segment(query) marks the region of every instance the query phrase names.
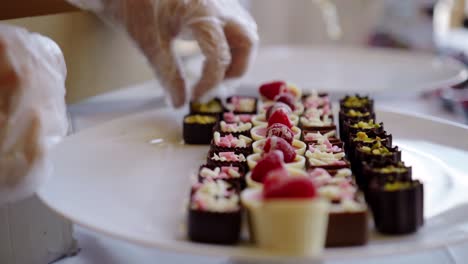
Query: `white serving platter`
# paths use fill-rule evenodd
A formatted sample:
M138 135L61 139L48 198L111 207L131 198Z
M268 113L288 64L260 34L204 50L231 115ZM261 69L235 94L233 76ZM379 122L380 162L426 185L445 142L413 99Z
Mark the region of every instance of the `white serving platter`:
M54 176L39 192L39 197L55 211L76 223L105 234L145 246L200 255L223 256L242 260L281 258L269 252L264 252L250 245L232 246L219 246L193 243L186 240L184 228L185 216L184 204L188 196L190 175L205 161L208 146L187 146L182 143L182 112L168 109L144 112L112 121L83 131L66 139L54 149L52 156L54 167ZM368 245L359 247L325 249L324 259L347 259L425 250L461 241L468 240L468 191L468 127L447 122L383 110L377 110L377 117L394 136L395 141L403 150L403 160L413 166L414 176L425 182L425 225L417 234L393 237L386 237L372 233Z

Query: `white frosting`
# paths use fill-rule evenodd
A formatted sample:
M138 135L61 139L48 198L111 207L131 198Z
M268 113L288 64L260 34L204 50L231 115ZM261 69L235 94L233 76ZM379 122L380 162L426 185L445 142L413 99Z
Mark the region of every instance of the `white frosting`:
M240 122L238 123L228 124L224 121L221 121L220 123L221 131L229 133L241 132L250 130L252 128L252 124L250 123L246 123Z
M246 112L251 112L256 110L255 108L255 104L256 100L253 98L248 98L240 97L234 98L233 96L232 101L232 103L228 104L226 104L226 108L231 111Z
M232 157L235 159L232 159L228 157L221 155L221 153L217 154L218 153L213 153L213 155L211 158L212 160L219 161L228 161L241 162L245 162L246 160L245 156L242 154L238 154L232 153Z
M334 177L337 178L347 178L352 176L352 172L351 169L347 168L343 168L343 169L338 170L335 175Z
M233 147L240 148L244 148L251 145L251 144L253 140L250 138L243 135L238 136L240 137L235 137L231 135L229 135L222 137L219 132L215 132L213 136L213 138L215 145L223 147L228 147L232 148Z
M324 116L310 117L310 118L303 116L300 119L302 125L310 127L313 126L319 126L317 127L328 126L333 125L333 122L330 116L326 115Z
M321 132L307 132L304 137L306 139L304 140L313 141L318 141L322 142L336 135L336 130L332 130L322 135Z
M319 150L312 152L308 150L305 155L308 159L310 164L314 166L329 165L335 164L336 163L340 161L344 158L345 154L344 152L332 153L327 152L323 152Z
M192 197L191 204L191 209L197 210L201 210L213 212L231 212L240 210L239 201L239 196L231 191L228 190L230 186L229 184L222 180L217 180L215 181L208 181L204 182L201 186L197 188Z
M234 169L232 168L230 168L224 171L222 171L220 167L217 167L212 170L212 169L205 167L203 168L202 168L200 172L200 176L204 178L238 178L240 177L240 173Z

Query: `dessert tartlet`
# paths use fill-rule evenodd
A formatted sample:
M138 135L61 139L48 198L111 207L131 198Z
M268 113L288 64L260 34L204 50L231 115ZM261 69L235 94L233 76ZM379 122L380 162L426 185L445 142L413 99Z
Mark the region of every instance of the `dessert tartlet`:
M320 141L328 140L331 144L341 143L342 141L336 137L336 130L332 130L325 133L323 133L319 131L314 132L308 131L302 131L302 136L303 140L306 144L317 143Z
M252 118L252 122L254 126L256 126L265 125L269 123L264 114L257 114ZM299 123L299 117L295 115L289 115L289 121L295 126L297 126Z
M382 185L376 182L369 185L368 194L368 198L371 202L369 204L373 213L375 226L380 233L387 234L406 234L415 232L424 224L423 201L423 184L417 180L412 180L408 181L402 181L388 182Z
M358 133L359 132L370 133L379 134L384 132L383 123L375 123L373 119L366 121L350 122L348 121L344 123L344 130L342 134L342 141L347 142L349 138L348 139L349 135L354 135Z
M316 91L313 91L308 94L304 95L302 98L302 102L305 108L308 109L313 108L315 109L320 108L329 107L331 106L329 97L327 93L320 93Z
M245 122L247 123L241 122L236 122L228 123L223 120L223 121L218 122L215 126L213 130L218 132L223 136L230 134L237 136L242 135L246 136L250 136L250 131L253 126L250 122Z
M387 182L392 182L397 181L401 182L410 181L412 178L412 167L405 166L404 162L400 161L395 162L394 160L390 159L382 159L380 160L374 160L369 163L365 162L362 165L362 189L366 192L368 188L369 183L373 182L379 186L383 185Z
M222 115L224 111L224 108L221 99L217 98L215 98L205 103L198 102L194 102L194 101L190 102L190 114L213 115L214 115L220 118L221 118Z
M264 139L269 136L275 135L283 138L291 142L295 139L299 140L301 135L301 131L298 127L294 126L290 129L286 126L281 126L281 124L277 125L276 125L269 127L266 125L254 126L251 130L251 138L256 141L263 139Z
M275 101L279 98L278 97L284 94L288 94L292 95L295 101L297 101L301 98L302 94L302 91L296 86L290 83L287 83L283 81L274 81L272 82L262 84L259 88L259 93L261 96L262 101L266 102L267 101Z
M308 117L304 115L300 117L299 125L302 130L312 132L316 132L318 131L324 133L331 131L336 130L336 125L334 124L332 116L328 115L320 116L310 116Z
M372 99L367 96L362 96L358 95L350 96L346 95L343 99L340 100L340 109L347 110L351 110L351 109L360 111L364 111L366 110L372 112L374 111L374 103L373 99Z
M200 115L196 114L192 115L190 114L185 116L183 122L183 136L185 144L210 144L213 135L212 131L218 119L217 117L210 115Z
M375 113L371 112L367 110L361 111L352 109L348 110L345 110L341 109L339 113L339 129L344 133L345 130L344 125L346 122L355 123L361 121L366 121L375 120ZM340 131L340 136L344 136L343 135Z
M348 161L345 157L345 153L341 152L335 153L326 151L322 151L316 148L313 152L311 150L307 150L305 154L306 160L306 164L308 169L322 168L328 170L336 170L350 167L350 163Z
M305 169L306 167L306 159L302 156L300 155L296 155L293 161L289 162L285 162L285 167L288 168ZM262 154L260 153L255 153L248 156L247 157L247 163L250 170L253 170L256 166L258 162L262 159Z
M214 181L207 181L199 183L192 187L189 205L188 222L188 236L190 240L203 243L228 244L234 244L238 242L240 237L241 221L241 207L239 199L239 194L226 182L222 180L216 180Z
M242 192L241 197L242 202L248 213L250 232L250 237L259 248L272 252L276 254L302 256L318 256L323 251L327 227L329 202L317 195L314 184L310 180L305 177L290 177L273 174L264 181L264 188L260 189L247 189Z
M244 189L246 185L245 178L245 173L243 169L239 167L231 166L217 167L219 166L212 166L205 164L200 167L197 178L198 182L202 183L206 181L212 181L221 180L225 181L230 184L234 188L240 190Z
M211 145L211 152L232 152L241 153L245 156L252 154L252 144L253 140L249 137L243 135L235 136L230 134L223 136L218 132L213 132L213 139Z
M294 139L291 145L294 148L297 155L304 155L307 147L307 145L303 142L299 140ZM263 153L264 151L264 147L267 140L268 139L263 139L256 141L252 144L253 152L254 153Z
M252 119L255 115L247 114L235 114L232 112L224 112L221 119L227 123L241 123L239 122L246 123L251 123Z
M247 161L246 156L243 154L239 152L218 152L210 151L208 154L207 160L207 164L210 166L225 167L233 166L238 167L246 171L248 170Z
M236 114L255 114L257 113L257 109L258 99L254 97L248 96L231 96L226 99L226 103L225 107L227 110Z

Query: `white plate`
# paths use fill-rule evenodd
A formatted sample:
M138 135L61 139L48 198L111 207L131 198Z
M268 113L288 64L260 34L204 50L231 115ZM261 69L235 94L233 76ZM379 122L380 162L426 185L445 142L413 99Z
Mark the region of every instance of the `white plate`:
M333 93L340 92L355 92L375 94L380 92L413 91L437 88L454 85L466 80L468 73L463 64L448 58L441 58L430 54L389 49L338 47L275 46L260 48L256 59L251 69L242 80L243 85L256 87L260 84L269 81L273 78L293 81L301 87L308 87L316 89L323 89ZM198 57L190 61L187 65L188 71L195 75L200 70L202 58Z
M203 255L230 256L234 258L263 258L271 256L252 247L240 246L220 246L191 243L184 238L184 202L188 196L190 175L204 161L208 146L186 146L181 143L181 114L168 109L145 112L110 122L84 131L68 138L53 151L55 175L38 194L44 202L57 212L79 224L106 234L146 246ZM326 250L324 256L328 259L359 257L403 252L437 247L468 238L468 207L462 204L468 201L468 164L468 131L465 127L397 113L378 111L377 115L404 150L402 158L414 167L414 175L425 182L426 224L416 235L393 237L383 237L373 234L367 246Z

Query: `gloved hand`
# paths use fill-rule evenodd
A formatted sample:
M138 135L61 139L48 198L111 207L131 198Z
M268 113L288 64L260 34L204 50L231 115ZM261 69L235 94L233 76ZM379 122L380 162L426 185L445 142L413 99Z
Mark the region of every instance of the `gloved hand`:
M175 107L182 106L186 100L186 82L178 61L172 50L172 42L177 36L190 34L198 42L205 59L201 78L195 85L192 92L192 99L197 99L206 92L215 87L226 78L239 77L244 74L250 62L258 42L257 27L250 15L244 10L237 0L96 0L67 0L79 7L93 11L106 20L123 27L133 39L146 56L161 84L171 96L172 102Z
M53 144L59 141L66 133L68 127L65 106L65 86L66 68L63 56L58 46L51 40L38 34L31 33L21 28L0 24L0 203L11 202L33 194L47 175L46 157L47 149Z

